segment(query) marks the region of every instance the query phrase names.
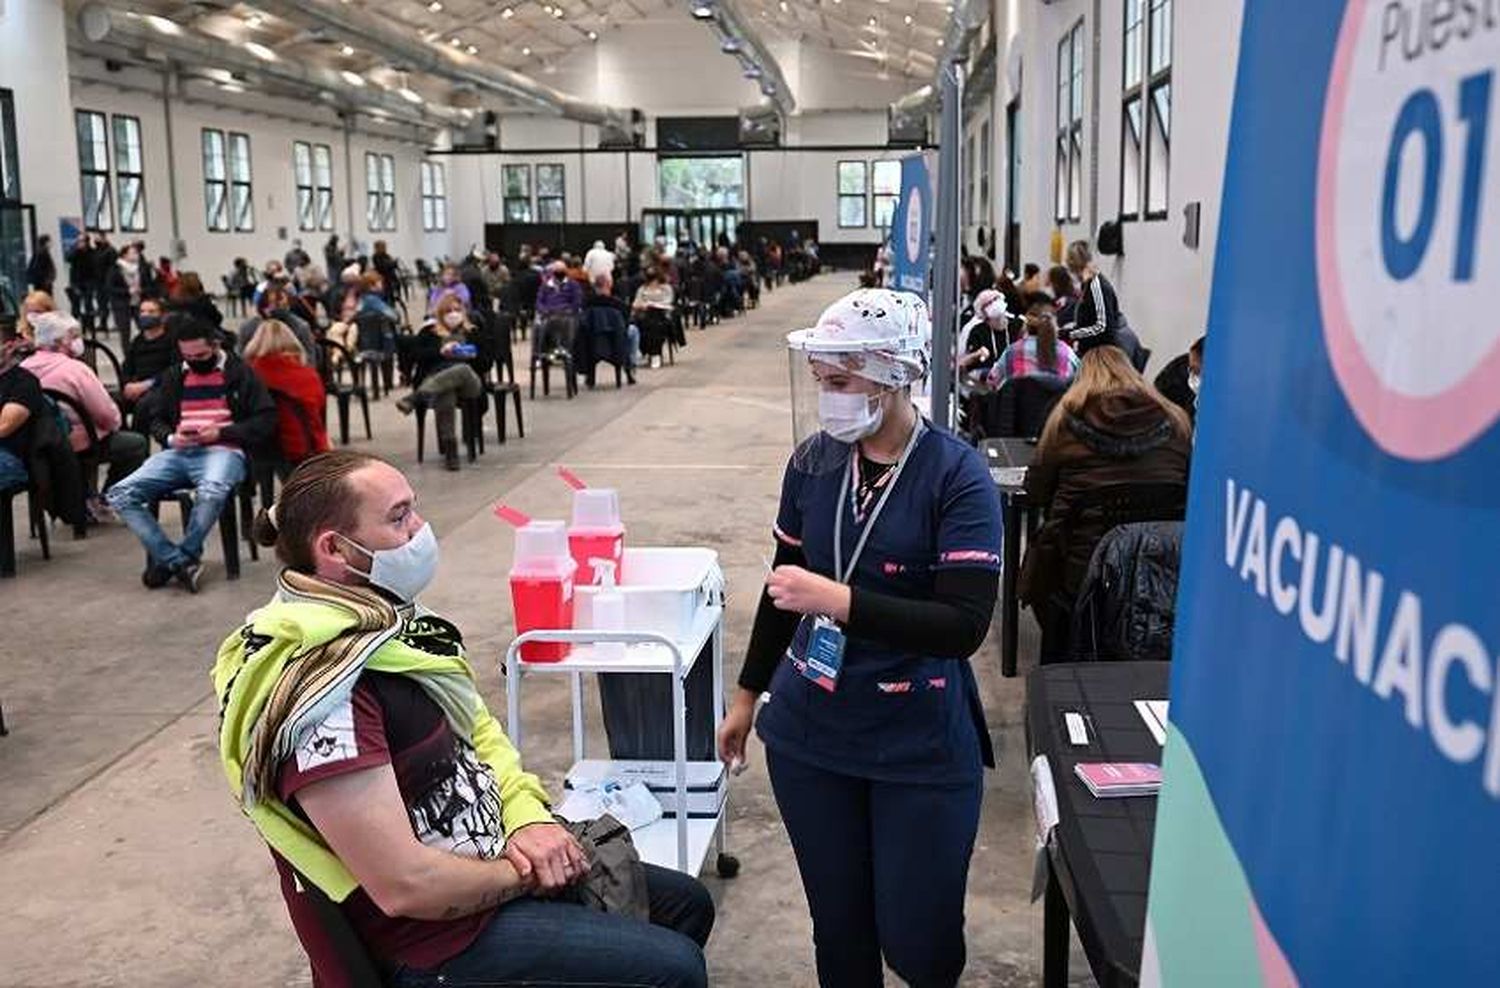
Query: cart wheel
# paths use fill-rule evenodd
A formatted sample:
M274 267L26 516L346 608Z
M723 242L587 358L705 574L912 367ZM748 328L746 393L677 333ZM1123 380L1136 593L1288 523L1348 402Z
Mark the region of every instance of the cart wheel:
M716 872L719 877L725 879L734 879L740 871L740 860L736 856L722 852L717 855L716 866Z

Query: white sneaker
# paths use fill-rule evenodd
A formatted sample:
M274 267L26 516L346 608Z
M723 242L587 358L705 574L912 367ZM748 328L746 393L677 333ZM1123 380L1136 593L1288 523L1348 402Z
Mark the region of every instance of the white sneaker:
M660 369L663 365L662 357L659 355L651 357L651 369Z

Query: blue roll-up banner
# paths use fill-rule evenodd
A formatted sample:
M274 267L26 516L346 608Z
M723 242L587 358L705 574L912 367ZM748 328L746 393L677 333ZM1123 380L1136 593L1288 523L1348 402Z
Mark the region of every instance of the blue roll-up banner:
M931 228L935 202L927 163L923 154L919 153L901 159L902 180L900 198L894 211L890 231L890 240L894 289L920 293L925 300L929 298L929 281L931 266Z
M1245 4L1179 600L1168 737L1156 835L1142 984L1171 986L1306 985L1471 985L1500 983L1500 630L1500 138L1500 11L1492 0L1308 3L1303 0L1256 0Z

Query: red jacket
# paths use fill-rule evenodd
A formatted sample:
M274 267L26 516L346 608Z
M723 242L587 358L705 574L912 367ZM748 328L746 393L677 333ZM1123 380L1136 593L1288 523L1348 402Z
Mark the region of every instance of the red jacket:
M288 462L297 463L313 453L327 451L330 446L325 424L326 393L317 371L290 354L276 353L250 361L250 366L276 399L278 420L277 443L282 455ZM311 425L313 448L308 449L307 430L302 417L286 404L287 397L303 407L307 423Z

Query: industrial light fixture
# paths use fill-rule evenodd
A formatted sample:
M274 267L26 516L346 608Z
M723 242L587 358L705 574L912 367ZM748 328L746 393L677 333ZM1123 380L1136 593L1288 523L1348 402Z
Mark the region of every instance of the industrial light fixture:
M245 41L242 46L251 54L264 61L273 61L277 60L277 56L275 52L268 47L255 41Z
M565 11L559 6L553 8L552 14L555 19L563 19Z
M466 51L469 55L473 56L478 54L479 49L474 45L471 44L466 47Z
M587 36L590 41L598 41L598 36L597 32L591 30L587 32Z
M878 22L876 17L870 16L867 22L868 27L873 28L877 26Z
M402 98L411 103L415 104L419 104L423 102L422 96L407 86L403 86L396 91Z
M353 86L362 88L365 84L365 79L360 75L348 70L342 70L340 74L344 81Z
M909 26L913 23L913 16L909 15L905 15L903 19L905 24Z
M726 37L721 42L721 51L726 54L735 54L741 51L741 44L738 38Z
M514 9L507 6L501 13L502 19L511 19L514 15Z
M743 73L743 77L750 80L755 80L761 78L762 74L762 70L756 65L749 65L744 68Z
M225 92L238 94L246 91L244 86L238 83L232 82L223 82L218 84L218 88Z
M714 8L712 3L707 0L698 0L694 4L691 10L692 15L695 19L704 20L709 20L714 18Z
M431 0L427 7L429 11L434 13L443 11L443 5L441 0Z
M153 29L162 34L172 36L182 35L182 27L175 22L165 17L153 14L147 14L144 18Z
M340 54L345 57L353 56L355 50L352 46L345 44L341 46Z
M783 13L789 12L789 5L786 0L780 0L779 5L780 8Z
M529 56L533 53L530 47L523 47L522 52L523 56Z
M261 15L257 14L252 14L245 19L246 26L252 29L257 29L261 27L263 22Z
M454 36L449 39L449 44L453 47L460 47L462 44L461 38Z

